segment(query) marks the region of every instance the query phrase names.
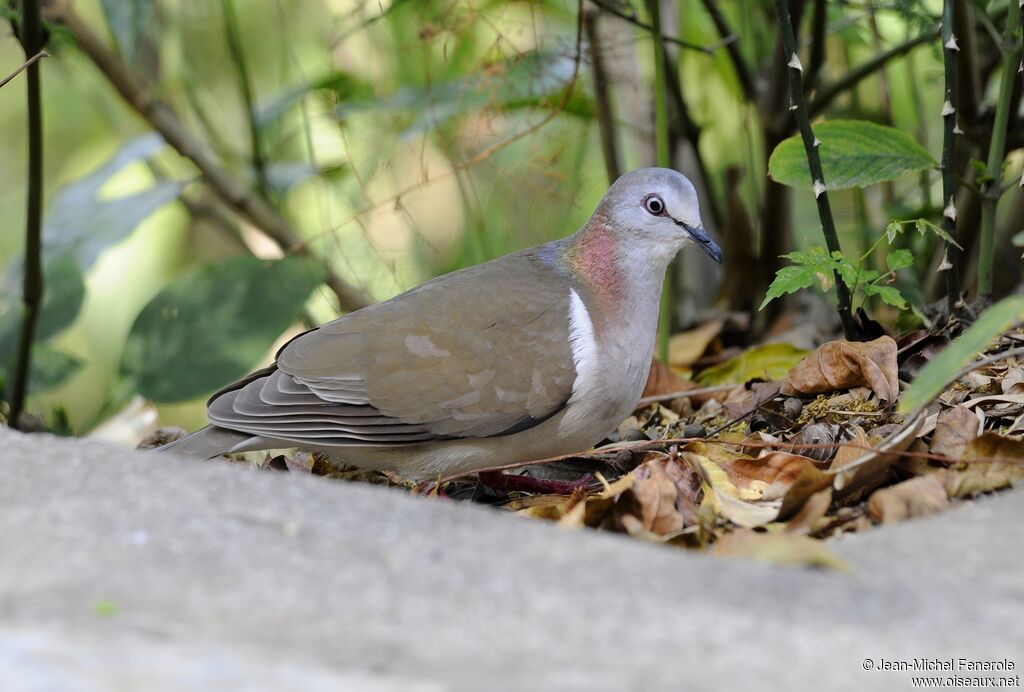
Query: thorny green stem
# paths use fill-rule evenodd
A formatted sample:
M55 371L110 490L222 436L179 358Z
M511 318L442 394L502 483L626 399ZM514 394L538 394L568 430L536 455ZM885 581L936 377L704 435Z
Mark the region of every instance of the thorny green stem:
M954 0L944 0L941 33L944 61L944 103L942 112L944 123L943 151L941 163L943 196L943 209L942 228L951 238L956 239L956 183L954 167L955 144L957 131L956 116L956 54L958 49L953 30L953 10ZM960 256L953 244L947 241L945 249L946 269L947 306L950 316L955 314L960 292L959 263Z
M265 199L269 199L270 189L266 168L267 162L258 125L256 121L255 102L251 77L248 68L238 27L238 21L234 6L234 0L222 0L226 37L229 50L236 72L245 109L250 138L251 159L260 193Z
M788 72L792 110L800 131L809 165L813 187L824 236L829 252L842 252L831 209L818 150L818 141L815 137L807 114L802 85L802 67L799 58L787 0L776 0L776 6L783 43L788 60ZM852 314L851 297L849 289L836 271L835 278L837 309L847 340L860 340L860 331Z
M23 278L23 313L11 393L11 405L9 425L18 428L29 384L32 348L44 293L41 228L43 193L43 161L42 142L43 130L39 66L37 61L27 67L26 77L27 89L28 155L25 262ZM38 0L22 0L22 24L19 35L26 57L30 58L39 54L43 46L43 32Z
M982 192L982 208L978 265L978 294L984 296L992 296L992 271L995 249L994 245L997 207L1001 191L1002 173L1010 105L1016 71L1021 59L1021 43L1018 34L1020 27L1020 13L1012 11L1012 6L1007 13L1005 30L1002 40L1002 73L987 163L988 182L984 184Z

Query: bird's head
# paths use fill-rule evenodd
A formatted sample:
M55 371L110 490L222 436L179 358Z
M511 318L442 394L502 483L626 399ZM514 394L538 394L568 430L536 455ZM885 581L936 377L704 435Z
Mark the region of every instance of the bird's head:
M672 254L693 241L717 262L722 263L722 251L705 230L701 221L696 190L686 177L674 170L663 168L641 168L628 173L618 178L602 199L597 212L606 218L610 226L621 233L654 247L669 250Z

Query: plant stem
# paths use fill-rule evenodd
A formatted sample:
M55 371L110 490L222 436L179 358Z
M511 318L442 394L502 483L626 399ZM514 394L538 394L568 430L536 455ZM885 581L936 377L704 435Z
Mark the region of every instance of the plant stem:
M599 12L587 10L584 14L583 20L588 46L594 83L595 107L604 162L609 184L615 181L621 174L621 169L616 141L614 123L607 72L605 66L598 25Z
M647 6L651 19L651 25L654 53L655 85L655 120L656 164L660 167L671 168L669 141L667 103L666 93L667 85L665 58L665 46L661 30L661 15L660 0L647 0ZM669 272L665 277L660 306L658 341L658 356L662 362L667 363L668 359L674 301L673 279L670 266Z
M252 163L261 197L270 200L270 189L266 169L266 158L263 150L259 127L256 121L255 102L251 78L245 58L243 47L238 28L238 21L234 6L234 0L222 0L227 43L237 76L246 114L250 138L250 148Z
M683 41L673 37L664 36L661 32L652 25L644 23L634 14L628 13L619 8L616 3L612 3L605 0L589 0L596 6L616 17L630 23L639 28L656 33L663 43L668 42L685 49L694 50L709 55L713 55L715 51L715 46L703 46Z
M789 56L788 67L791 107L799 128L808 161L819 215L826 244L830 253L842 252L831 209L818 150L818 141L814 136L805 105L802 82L802 66L799 59L787 0L775 0L785 54ZM860 332L852 313L851 298L849 289L836 271L835 282L837 298L837 309L847 340L859 340Z
M994 244L997 207L1001 191L1003 161L1011 98L1018 64L1021 58L1021 44L1017 33L1020 27L1020 14L1009 7L1002 44L1002 74L987 162L988 181L982 188L982 207L978 264L978 295L989 297L992 292L992 270L995 249Z
M44 293L41 227L43 196L43 157L42 144L43 128L39 66L38 62L32 62L27 68L26 76L27 92L28 154L25 259L23 278L23 300L24 308L12 383L9 425L18 429L29 385L32 348ZM18 33L27 59L37 56L43 49L43 34L38 0L22 0L22 24Z
M954 0L944 0L941 31L944 61L944 103L942 112L944 124L943 150L941 164L942 171L943 207L942 228L949 236L956 240L956 181L954 167L956 128L956 54L958 49L953 30L953 8ZM946 271L947 306L950 317L955 313L960 291L959 268L959 254L954 245L947 241L945 249L947 267Z
M4 86L12 80L24 70L39 60L45 57L49 57L49 54L44 51L41 51L30 58L12 73L0 81L0 87Z

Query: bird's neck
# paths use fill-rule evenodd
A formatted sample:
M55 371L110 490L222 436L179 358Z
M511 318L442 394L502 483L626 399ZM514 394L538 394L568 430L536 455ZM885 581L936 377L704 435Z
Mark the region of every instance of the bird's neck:
M649 248L631 245L629 235L615 232L600 215L595 215L587 225L569 239L564 251L564 261L575 280L588 295L590 302L599 312L625 319L613 320L620 324L649 321L651 310L656 322L658 300L666 269L673 256L659 252L651 253Z

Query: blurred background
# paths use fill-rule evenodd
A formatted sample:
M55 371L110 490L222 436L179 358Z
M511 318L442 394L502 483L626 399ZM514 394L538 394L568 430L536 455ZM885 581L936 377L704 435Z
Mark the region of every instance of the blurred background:
M700 190L705 224L726 250L725 270L685 252L673 274L670 322L676 331L724 314L732 326L724 338L750 344L814 315L823 333L835 327L826 296L803 296L798 312L779 302L757 310L786 252L821 243L820 224L810 190L785 187L768 176L768 156L794 129L774 3L766 0L651 2L620 0L189 0L78 0L43 5L49 57L42 60L46 302L34 357L28 409L55 431L84 435L125 409L193 430L205 423L203 402L210 393L270 359L276 346L306 327L415 286L427 278L571 233L584 222L617 173L658 162L658 129L668 144L668 164L687 174ZM937 31L942 1L838 2L791 0L811 116L870 120L905 132L939 161L943 144L943 56ZM1016 2L953 2L960 51L957 125L963 132L955 166L961 185L957 223L964 287L972 287L985 167L1006 48L1003 28ZM9 372L17 341L25 220L26 116L24 74L0 89L0 269L0 357ZM892 221L942 220L941 176L934 165L892 181L835 192L831 198L845 252L875 263L871 250ZM927 304L942 296L943 247L937 235L907 232L898 241L914 252L914 264L894 279L909 303L904 311L867 296L863 307L890 329L928 324ZM1020 281L1020 250L1010 244L1024 226L1024 196L1014 183L998 203L995 296L1013 291ZM996 181L1020 179L1024 136L1019 79L1010 88L1005 164ZM21 4L7 4L0 46L0 77L14 71L27 59L15 34Z

